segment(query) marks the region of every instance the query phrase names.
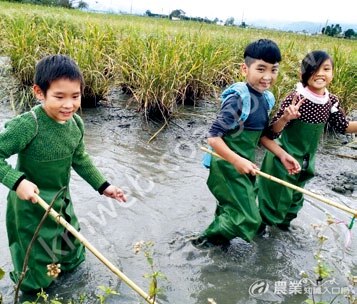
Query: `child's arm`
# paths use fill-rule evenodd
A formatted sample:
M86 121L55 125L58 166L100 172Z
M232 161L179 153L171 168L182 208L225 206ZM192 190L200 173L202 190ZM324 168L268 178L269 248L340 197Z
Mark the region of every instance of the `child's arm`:
M111 198L115 199L120 202L126 202L127 199L122 189L115 186L109 184L101 173L94 164L86 150L82 135L81 140L79 144L74 153L72 160L72 166L74 170L96 190L101 194ZM84 133L84 127L82 119L77 115L74 117L83 135Z
M345 132L348 133L357 133L357 121L350 121L348 127L347 127Z
M231 97L227 98L223 104L219 113L216 119L211 126L208 133L208 144L220 155L225 159L232 164L237 171L242 174L250 174L255 175L255 170L259 169L255 164L246 159L241 157L229 148L222 138L226 134L237 127L237 121L239 121L243 105L242 99L239 96L233 95Z
M344 111L340 106L340 103L337 96L330 94L330 99L333 105L331 109L331 112L327 122L331 128L332 127L336 132L343 134L348 133L357 133L357 121L350 121L348 120Z
M29 144L36 134L37 130L36 121L31 113L27 112L14 118L6 123L4 128L0 133L0 182L11 190L15 191L18 197L23 200L31 200L34 204L37 200L35 194L39 193L38 187L33 183L26 179L26 177L24 173L14 168L6 161L10 156L18 153L24 149Z
M295 94L292 101L290 106L286 107L283 109L283 113L279 119L275 122L272 124L272 128L275 133L280 133L284 128L287 123L291 120L299 118L301 115L299 111L300 106L304 103L305 99L305 98L298 100L298 96L299 95Z
M72 165L75 171L85 180L96 190L100 192L99 193L111 198L118 200L120 202L126 202L126 197L122 189L115 186L111 185L107 182L102 174L96 167L88 154L85 150L84 145L81 145L81 148L77 149L76 153L74 155Z
M294 158L278 145L275 141L270 139L266 136L262 136L260 140L261 144L267 149L274 154L279 158L281 162L289 173L290 174L295 174L300 172L301 168L299 164L295 158Z
M250 174L255 175L258 168L255 164L237 154L228 147L221 137L211 137L209 138L208 139L208 144L220 155L226 160L232 164L239 173L244 174Z

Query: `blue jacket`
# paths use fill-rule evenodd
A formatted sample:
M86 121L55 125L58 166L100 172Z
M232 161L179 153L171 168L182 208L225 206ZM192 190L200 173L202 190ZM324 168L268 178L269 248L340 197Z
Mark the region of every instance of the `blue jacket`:
M241 121L245 122L250 113L251 105L251 96L248 88L245 82L238 82L233 84L222 92L221 97L222 102L221 107L227 99L234 95L241 98L242 102L242 112L238 120L234 123L233 130L237 127ZM263 94L267 102L268 102L269 110L270 112L275 103L275 97L271 92L266 90ZM203 157L202 163L204 167L208 168L210 167L211 159L212 155L210 153L206 152ZM209 147L211 150L213 148Z

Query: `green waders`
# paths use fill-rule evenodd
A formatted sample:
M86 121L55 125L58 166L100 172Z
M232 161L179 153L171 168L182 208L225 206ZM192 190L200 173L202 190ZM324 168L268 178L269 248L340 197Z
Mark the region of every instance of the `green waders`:
M325 123L315 124L302 122L298 120L294 120L282 133L280 141L282 148L296 159L299 163L302 169L300 173L295 175L289 175L287 171L278 158L270 152L266 152L262 165L261 171L265 172L278 178L300 187L304 187L307 181L314 177L315 157L320 137L323 132ZM303 194L297 191L259 176L257 183L258 185L258 195L259 207L262 218L264 224L271 225L280 225L284 227L288 227L293 219L297 217L297 214L303 205Z
M255 182L255 177L247 174L241 174L228 162L216 157L212 157L209 176L207 182L208 187L217 200L217 205L214 220L204 232L203 235L209 239L216 240L223 239L230 240L236 237L239 237L249 242L255 235L261 223L261 219L256 201ZM253 162L255 161L255 151L261 135L261 131L247 131L239 132L239 131L232 134L228 134L223 138L226 144L234 151L241 156Z
M37 239L34 243L31 251L26 274L20 288L23 291L33 291L48 287L52 283L54 279L47 275L47 265L53 263L61 263L61 271L70 271L77 267L85 258L85 254L83 245L58 223L48 216L41 229ZM14 268L10 275L11 279L16 283L18 282L22 269L27 248L41 219L45 212L41 206L27 201L20 200L14 191L9 191L6 220L9 245ZM70 177L71 157L66 158L54 161L38 161L31 159L20 153L18 157L17 169L25 173L27 179L35 183L40 188L40 195L46 202L50 203L57 193L62 187L68 187ZM79 226L78 220L74 213L72 202L67 188L67 193L63 193L54 203L53 208L58 212L73 226L78 230Z

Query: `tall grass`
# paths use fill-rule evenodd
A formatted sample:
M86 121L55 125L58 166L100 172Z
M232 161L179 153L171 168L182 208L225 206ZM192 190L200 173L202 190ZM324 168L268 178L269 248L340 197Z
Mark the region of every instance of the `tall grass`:
M331 86L331 91L335 94L342 100L343 104L342 104L347 113L357 109L357 61L352 59L353 53L348 51L344 50L342 46L335 46L331 55L332 55L335 67L334 70L334 79Z
M139 33L126 38L119 51L121 76L122 85L129 87L137 100L141 101L141 106L146 109L154 102L161 111L174 112L177 103L192 104L199 98L209 95L217 89L219 85L226 84L233 81L232 69L225 72L227 66L235 67L235 65L231 52L223 47L215 45L214 41L196 33L185 34L181 33L175 35L171 33L158 31L144 37Z
M121 86L126 92L131 93L139 108L147 114L168 116L175 112L178 104L193 104L202 99L216 100L223 87L242 78L239 71L245 45L258 38L269 38L275 40L281 48L283 56L278 83L272 90L280 101L294 86L298 80L299 63L308 51L323 49L332 55L335 61L335 78L330 90L340 96L342 105L348 112L356 108L356 88L357 42L318 36L314 37L274 31L235 28L189 22L181 22L143 17L88 13L57 8L45 8L38 6L9 4L5 2L0 2L0 23L1 53L10 56L15 75L25 87L32 83L35 62L45 55L55 53L67 54L76 60L82 69L86 83L84 104L93 104L106 96L112 86Z

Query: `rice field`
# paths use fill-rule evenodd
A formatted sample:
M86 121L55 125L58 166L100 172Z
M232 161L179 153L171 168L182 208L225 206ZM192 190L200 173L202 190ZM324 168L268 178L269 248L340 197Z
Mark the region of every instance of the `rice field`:
M298 79L300 61L308 51L319 49L327 51L335 60L335 77L329 91L339 96L342 104L347 113L357 108L357 41L320 36L309 36L270 30L236 28L185 21L174 21L137 16L91 13L76 10L0 2L0 55L11 57L14 75L20 81L23 93L31 85L36 61L47 54L62 53L70 56L80 65L86 82L84 106L94 105L108 94L111 88L120 87L127 93L132 95L132 99L146 115L162 115L167 118L176 111L178 106L184 104L196 104L203 99L217 102L220 93L225 86L242 79L239 69L246 44L260 38L268 38L276 41L281 49L283 57L278 81L272 90L279 101L294 87ZM31 94L27 94L24 103L31 103Z

